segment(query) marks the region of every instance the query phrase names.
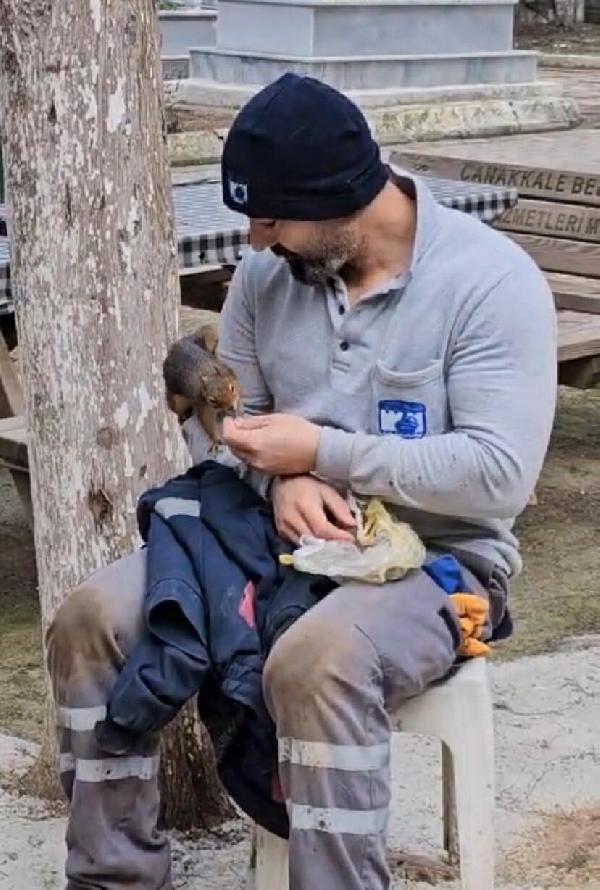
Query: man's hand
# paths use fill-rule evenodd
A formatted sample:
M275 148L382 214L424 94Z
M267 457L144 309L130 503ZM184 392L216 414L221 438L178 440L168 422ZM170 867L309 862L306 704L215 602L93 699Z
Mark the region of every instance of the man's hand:
M257 470L283 476L307 473L314 469L319 438L319 427L302 418L283 414L270 414L240 419L225 418L223 422L223 441L229 447L233 454Z
M332 487L310 476L298 476L287 478L275 478L271 488L271 497L277 531L284 538L297 545L303 534L329 540L344 540L353 541L354 537L349 530L355 527L355 521L346 502Z

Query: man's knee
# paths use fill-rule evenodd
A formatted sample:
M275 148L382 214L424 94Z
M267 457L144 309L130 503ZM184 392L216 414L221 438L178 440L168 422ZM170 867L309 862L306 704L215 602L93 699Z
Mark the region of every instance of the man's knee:
M306 706L309 710L319 702L335 701L347 693L353 684L365 684L375 668L376 655L368 639L352 624L347 624L316 614L308 614L285 632L275 645L266 663L263 674L263 685L266 703L274 719L284 710L303 710Z
M75 675L86 673L90 665L99 665L106 659L106 641L112 637L111 628L106 626L106 614L103 608L101 593L89 580L77 587L59 608L48 630L46 638L48 670L52 679L55 693L60 698L60 691Z
M416 574L405 581L376 588L362 585L351 585L334 592L287 631L275 646L265 666L264 679L265 701L275 720L299 706L309 713L320 703L331 702L335 708L343 698L349 696L356 701L370 697L372 703L381 699L391 713L406 699L422 693L429 684L443 677L452 666L460 638L458 625L444 593L425 574Z
M55 689L73 675L101 669L103 664L114 666L122 663L126 654L138 639L142 629L142 610L145 576L145 554L136 552L96 572L78 586L60 606L48 630L46 638L48 667Z

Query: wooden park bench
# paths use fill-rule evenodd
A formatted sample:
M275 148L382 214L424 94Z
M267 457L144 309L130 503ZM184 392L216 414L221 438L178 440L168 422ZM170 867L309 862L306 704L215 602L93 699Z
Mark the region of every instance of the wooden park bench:
M428 175L446 176L476 183L486 183L518 188L519 202L494 223L527 251L545 273L554 296L558 314L559 336L559 379L564 384L585 387L600 381L600 130L573 130L566 132L522 135L509 137L406 146L394 154L394 161L401 166Z

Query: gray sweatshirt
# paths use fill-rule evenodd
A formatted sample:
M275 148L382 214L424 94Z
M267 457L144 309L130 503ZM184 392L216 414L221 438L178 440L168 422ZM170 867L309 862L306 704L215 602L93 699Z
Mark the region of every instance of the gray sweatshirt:
M551 291L533 261L509 239L464 213L440 207L421 181L395 171L403 190L417 195L417 231L409 271L350 308L342 280L323 288L300 284L291 276L286 262L269 252L248 252L235 273L221 318L219 355L238 375L249 413L277 411L302 416L321 426L316 473L340 489L350 488L358 494L381 496L402 520L409 522L429 547L481 555L515 576L521 568L518 543L511 531L515 517L523 510L539 476L551 432L556 398L556 319Z

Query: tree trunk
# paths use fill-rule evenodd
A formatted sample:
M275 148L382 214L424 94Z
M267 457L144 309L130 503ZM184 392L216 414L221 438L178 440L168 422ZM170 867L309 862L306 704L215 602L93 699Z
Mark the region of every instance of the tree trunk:
M164 404L161 366L168 344L175 337L179 289L170 187L163 130L161 73L154 0L0 0L0 107L7 192L11 221L12 273L17 292L17 317L24 385L42 624L45 630L66 594L93 570L131 550L138 542L134 505L140 492L181 470L185 463L185 446ZM51 732L39 773L48 776Z
M161 739L161 752L163 768L160 778L161 800L160 824L168 826L177 826L181 831L200 827L208 829L216 827L226 818L234 815L234 811L221 784L216 777L216 764L210 739L199 718L196 704L190 702L182 711L175 722L163 731Z

